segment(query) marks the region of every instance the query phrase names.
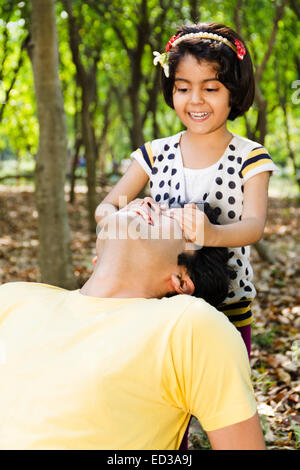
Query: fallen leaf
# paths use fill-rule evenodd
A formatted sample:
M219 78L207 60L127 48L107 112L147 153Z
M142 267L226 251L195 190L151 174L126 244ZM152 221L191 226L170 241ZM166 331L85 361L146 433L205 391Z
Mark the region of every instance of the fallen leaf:
M273 408L270 406L264 403L261 403L257 405L258 413L267 416L275 416L275 412Z
M280 380L284 382L289 385L291 384L291 378L290 374L283 369L281 368L276 368L276 372Z

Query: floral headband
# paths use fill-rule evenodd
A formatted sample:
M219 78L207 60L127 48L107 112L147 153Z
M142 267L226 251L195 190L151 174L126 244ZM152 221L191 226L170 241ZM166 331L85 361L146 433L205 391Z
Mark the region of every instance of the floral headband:
M209 39L221 42L225 44L233 50L237 55L238 59L243 60L246 53L245 45L239 40L235 38L234 44L226 38L222 36L216 34L205 32L200 32L196 33L190 33L182 35L180 32L177 36L172 36L168 42L166 47L165 52L161 53L156 51L153 52L154 58L153 62L155 66L159 63L164 70L165 76L169 78L169 71L168 58L167 54L171 48L175 46L189 38L205 39Z

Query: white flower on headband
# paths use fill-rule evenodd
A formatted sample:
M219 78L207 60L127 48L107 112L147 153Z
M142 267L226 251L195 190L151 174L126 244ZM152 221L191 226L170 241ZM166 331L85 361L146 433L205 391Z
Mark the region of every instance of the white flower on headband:
M162 67L164 71L166 77L169 77L169 66L167 62L167 53L165 52L162 53L155 51L154 50L153 54L155 57L153 61L153 63L155 66L159 63Z

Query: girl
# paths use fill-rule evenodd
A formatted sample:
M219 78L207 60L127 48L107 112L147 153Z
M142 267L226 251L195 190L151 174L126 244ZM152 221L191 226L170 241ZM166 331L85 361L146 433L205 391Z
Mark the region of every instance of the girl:
M100 222L108 206L114 211L120 207L119 196L127 196L126 202L131 202L150 180L151 194L154 202L168 204L169 214L177 219L182 227L185 237L193 242L207 246L230 247L230 267L234 269L231 281L231 289L225 301L219 308L240 331L250 356L251 340L251 305L256 293L252 281L252 271L249 261L250 245L258 241L263 234L267 210L267 195L270 172L278 171L265 148L259 144L230 132L227 127L227 121L243 115L250 107L254 98L254 80L252 64L249 52L239 36L231 29L222 24L201 24L195 25L185 25L170 39L164 53L155 52L154 63L162 65L162 85L165 101L176 113L186 129L178 134L146 143L131 155L133 161L125 174L96 210L96 221ZM212 225L204 214L196 206L200 203L208 203L218 211L220 225Z

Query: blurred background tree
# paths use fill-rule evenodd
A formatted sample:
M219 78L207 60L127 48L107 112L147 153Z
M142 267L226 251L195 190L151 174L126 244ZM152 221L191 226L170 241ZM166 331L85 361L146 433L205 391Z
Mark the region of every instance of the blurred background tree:
M31 11L30 38L28 42L28 51L32 64L34 79L35 97L37 105L37 115L39 123L39 143L36 161L35 178L35 186L36 204L38 212L39 250L39 262L42 282L67 288L74 289L76 285L72 264L72 255L68 216L64 189L67 155L67 131L61 87L58 70L58 46L54 0L32 0Z

